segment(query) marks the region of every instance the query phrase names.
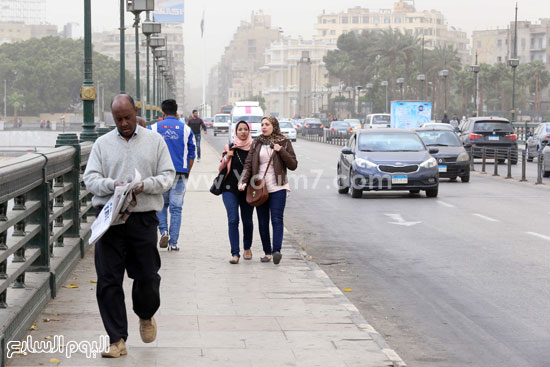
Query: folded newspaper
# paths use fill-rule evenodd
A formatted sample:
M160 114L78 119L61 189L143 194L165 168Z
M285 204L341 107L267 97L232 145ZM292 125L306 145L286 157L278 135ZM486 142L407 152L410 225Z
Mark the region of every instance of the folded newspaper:
M136 168L134 177L127 180L126 184L115 187L115 191L113 195L105 205L90 228L92 233L88 243L92 244L97 241L109 228L109 227L125 223L137 203L135 194L133 191L141 182L141 176Z

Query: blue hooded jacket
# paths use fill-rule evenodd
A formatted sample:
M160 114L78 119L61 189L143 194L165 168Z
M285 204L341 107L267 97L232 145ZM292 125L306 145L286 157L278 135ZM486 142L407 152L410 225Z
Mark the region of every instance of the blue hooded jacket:
M193 141L194 135L190 127L184 124L175 117L168 116L166 119L154 124L150 126L151 130L156 131L163 136L169 150L175 169L177 173L189 173L189 162L191 159L195 159L195 145Z

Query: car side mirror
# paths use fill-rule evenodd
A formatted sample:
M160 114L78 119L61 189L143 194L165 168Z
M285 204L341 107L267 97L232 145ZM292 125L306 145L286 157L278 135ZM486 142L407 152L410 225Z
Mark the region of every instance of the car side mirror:
M347 147L346 147L342 149L342 154L346 155L350 155L354 153L352 152L351 148Z
M435 154L439 153L439 149L437 148L429 148L429 154Z

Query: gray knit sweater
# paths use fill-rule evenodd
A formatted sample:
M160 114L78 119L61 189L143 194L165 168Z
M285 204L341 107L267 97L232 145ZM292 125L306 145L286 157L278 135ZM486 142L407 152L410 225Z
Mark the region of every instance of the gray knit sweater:
M175 176L175 170L166 143L161 135L150 130L137 126L135 136L128 142L118 134L116 129L97 139L93 146L83 178L88 191L94 195L92 201L94 207L104 205L110 198L114 192L114 184L116 180L125 180L129 175L133 177L136 168L140 172L144 186L143 192L137 196L137 204L133 212L161 211L164 203L162 193L168 191L172 186Z

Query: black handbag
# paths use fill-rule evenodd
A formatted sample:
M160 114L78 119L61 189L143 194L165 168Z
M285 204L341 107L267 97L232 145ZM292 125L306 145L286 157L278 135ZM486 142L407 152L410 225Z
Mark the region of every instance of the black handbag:
M222 193L223 182L227 173L227 168L223 168L219 173L217 177L215 178L210 190L211 193L217 196L221 195Z

